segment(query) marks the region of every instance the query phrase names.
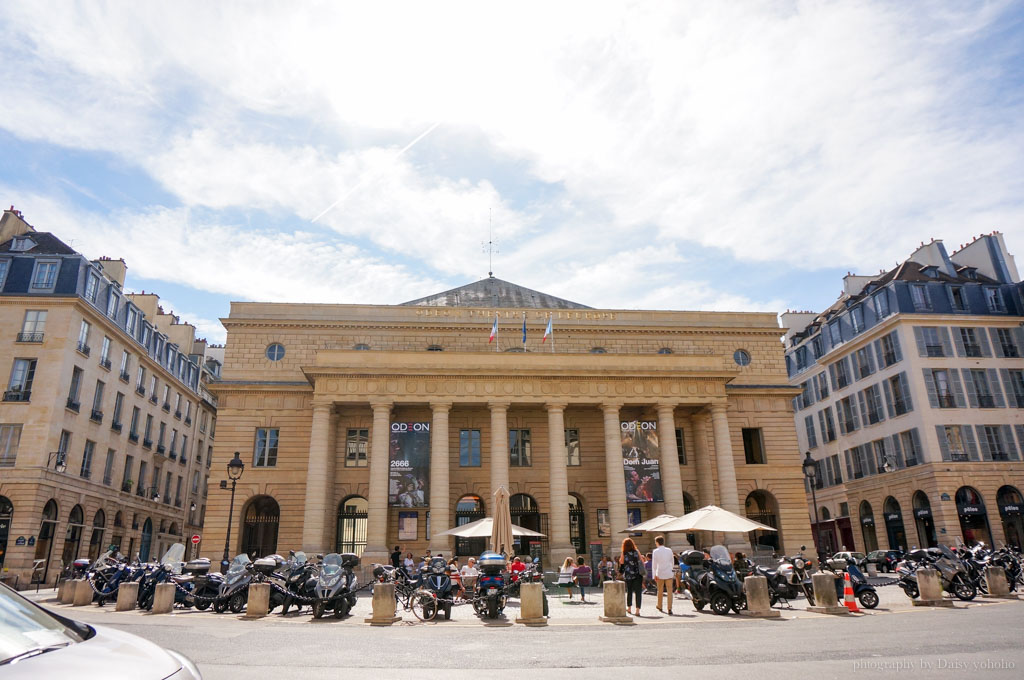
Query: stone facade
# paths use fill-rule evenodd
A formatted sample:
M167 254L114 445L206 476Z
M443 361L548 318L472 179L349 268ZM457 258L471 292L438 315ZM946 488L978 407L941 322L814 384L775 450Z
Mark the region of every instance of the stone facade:
M238 483L228 552L304 549L315 552L355 550L367 561L383 561L393 545L420 555L426 549L467 554L479 548L435 534L459 523L492 513L494 489L503 485L512 493L515 519L547 534L540 544L546 560L589 551L588 543L601 542L605 553L617 552L631 510L644 519L711 503L777 523L785 550L795 550L810 539L791 403L776 317L770 314L516 308L234 303L224 323L228 331L223 379L213 386L219 398L219 430L214 454L220 462L239 452L247 468ZM388 448L391 423L431 423L429 508L388 507ZM677 452L676 437L660 435L664 503L627 504L623 476L620 421L656 421L661 432L680 429L683 454ZM220 546L226 538L230 492L215 489L210 498L206 546ZM766 462L746 464L743 428L760 429ZM530 430L530 465L510 457L510 431ZM416 512L415 538L399 536L399 512ZM578 432L579 461L569 461L566 429ZM274 465L254 466L258 454L266 463L266 436L276 441ZM540 341L550 315L555 346ZM496 344L489 344L488 335L497 316L500 328ZM725 538L750 550L746 536ZM524 317L528 330L527 344L520 342ZM219 465L212 478L227 476Z

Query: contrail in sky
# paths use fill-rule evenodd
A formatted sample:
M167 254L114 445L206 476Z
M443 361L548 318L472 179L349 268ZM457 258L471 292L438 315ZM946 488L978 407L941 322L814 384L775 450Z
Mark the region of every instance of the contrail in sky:
M312 219L310 223L315 223L322 217L348 198L357 190L369 181L375 178L377 174L371 173L366 175L333 203ZM393 160L400 157L411 148L429 134L440 125L440 120L432 125L403 148L394 156Z

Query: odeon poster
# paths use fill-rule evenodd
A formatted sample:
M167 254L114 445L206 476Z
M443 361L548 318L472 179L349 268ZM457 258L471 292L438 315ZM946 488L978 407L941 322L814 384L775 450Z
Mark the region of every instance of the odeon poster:
M429 507L430 429L430 423L414 423L394 422L391 426L389 453L389 505L395 507Z
M662 502L663 496L660 472L660 451L656 421L624 421L620 423L626 497L627 503Z

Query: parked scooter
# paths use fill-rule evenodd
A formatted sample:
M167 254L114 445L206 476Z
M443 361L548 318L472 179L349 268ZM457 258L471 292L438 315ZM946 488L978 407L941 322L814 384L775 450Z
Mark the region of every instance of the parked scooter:
M211 564L209 558L200 558L187 563L184 572L192 574L190 601L198 610L204 611L214 605L214 599L218 597L221 586L224 582L224 576L219 572L210 572Z
M737 613L746 607L745 599L742 589L742 584L737 576L725 546L715 545L709 551L711 559L707 560L702 552L695 550L686 551L683 555L683 562L691 568L685 572L685 577L695 608L699 611L710 604L712 612L719 615L727 614L731 608Z
M94 591L93 599L99 606L103 606L107 601L116 598L116 594L121 583L130 580L133 572L122 556L115 550L110 550L96 560L89 569L89 577L92 582Z
M172 575L180 573L182 562L185 552L185 546L180 543L175 543L165 552L157 565L147 568L144 576L140 582L139 592L137 601L140 609L151 610L153 605L157 585L171 580ZM175 588L175 602L184 602L186 597Z
M282 592L275 588L271 592L271 610L279 604L282 608L282 615L287 614L293 605L297 610L301 610L304 601L296 598L311 598L316 597L315 590L319 574L315 563L308 561L304 552L290 551L290 558L283 567L273 574L271 578L276 580L278 585L287 592Z
M248 588L254 577L251 560L247 554L243 553L238 555L233 559L221 584L218 594L218 600L214 602L214 612L223 614L229 607L233 613L240 613L244 608L247 602Z
M445 620L450 620L452 604L453 588L450 572L450 568L443 557L435 557L422 568L422 581L424 588L433 595L432 599L423 604L423 619L430 620L443 611Z
M330 553L324 557L315 591L316 600L312 604L313 618L320 619L327 610L333 610L335 618L341 618L347 615L356 602L355 592L358 580L353 570L359 563L359 557L352 553Z
M495 619L502 614L507 602L504 573L507 562L506 558L499 553L489 551L482 553L477 562L477 567L480 572L475 589L473 603L474 609L478 615L485 615L491 619Z
M849 559L822 560L820 564L823 571L830 571L835 577L835 585L839 602L844 602L845 581L844 573L849 573L852 590L861 606L867 609L874 609L879 605L879 598L876 590L868 581L857 565L855 560Z
M954 595L959 599L965 601L973 600L977 594L977 588L970 580L967 567L963 563L948 547L940 545L939 547L913 550L907 555L907 559L897 567L898 584L910 598L919 597L919 589L916 571L921 568L928 567L936 569L939 573L943 590Z

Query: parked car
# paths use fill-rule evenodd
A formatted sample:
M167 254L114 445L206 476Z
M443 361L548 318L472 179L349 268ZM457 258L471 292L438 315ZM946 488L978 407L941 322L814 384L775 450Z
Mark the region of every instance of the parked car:
M0 584L0 675L6 680L38 680L42 678L75 678L79 680L109 680L112 676L128 678L150 678L154 680L201 680L201 674L193 663L181 654L165 649L134 635L110 628L88 625L51 612L23 597L7 585Z
M905 552L898 550L879 550L868 553L866 560L868 564L875 563L879 572L894 572L899 561L903 559Z
M846 560L853 559L856 565L860 568L866 568L867 560L866 556L863 552L842 551L834 554L831 559Z

